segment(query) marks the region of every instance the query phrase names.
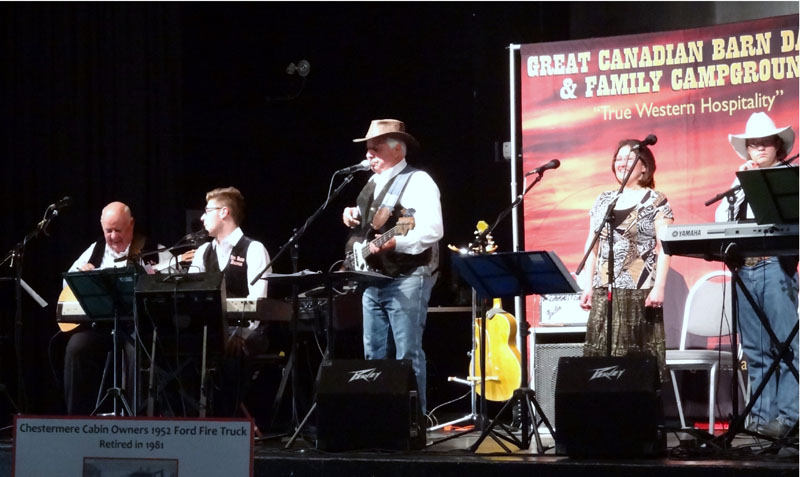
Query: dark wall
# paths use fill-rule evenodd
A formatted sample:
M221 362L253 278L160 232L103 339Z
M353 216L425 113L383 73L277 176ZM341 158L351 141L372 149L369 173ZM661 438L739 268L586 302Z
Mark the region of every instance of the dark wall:
M371 119L386 117L402 118L423 148L410 162L429 171L441 189L445 224L444 245L469 243L477 219L492 221L509 201L509 164L497 158L496 145L508 138L508 45L691 27L784 13L785 2L589 3L546 2L482 3L271 3L5 3L0 6L0 145L0 231L0 253L13 248L37 225L47 205L68 194L74 203L54 220L48 235L32 239L25 247L23 278L51 304L42 310L24 301L22 361L26 369L29 410L54 413L60 409L60 337L55 337L54 304L61 288L61 273L99 234L98 220L101 208L111 200L123 200L132 206L138 227L163 244L172 244L185 233L184 211L203 208L205 191L233 184L245 193L250 211L244 230L265 242L273 255L324 201L333 170L361 161L364 147L350 141L364 135ZM367 176L361 173L300 240L300 268L325 269L342 256L345 233L339 219L342 207L352 201ZM6 373L14 369L8 336L13 330L13 299L5 298L0 336ZM454 304L456 283L444 253L443 276L433 295L435 304ZM286 66L304 59L312 66L306 79L286 73ZM503 251L512 248L509 219L494 234ZM276 272L290 272L290 263L284 257L276 263ZM6 260L0 276L14 275ZM14 377L0 376L0 385Z

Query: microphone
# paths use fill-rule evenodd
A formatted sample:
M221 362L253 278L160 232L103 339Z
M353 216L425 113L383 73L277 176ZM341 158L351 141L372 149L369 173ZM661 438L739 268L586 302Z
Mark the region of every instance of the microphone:
M632 147L632 150L634 150L651 145L655 145L657 141L657 137L653 134L649 134L645 139L641 141L637 144Z
M55 203L50 205L49 209L53 210L56 212L71 205L72 200L70 196L66 196L61 199Z
M364 159L358 164L341 169L336 171L336 174L350 174L355 172L364 171L370 170L370 160Z
M201 244L209 240L209 235L207 230L201 228L201 230L186 235L180 242L188 242L194 245Z
M533 174L541 174L545 171L551 169L556 169L560 166L560 162L558 159L554 159L536 168L525 174L525 178L526 177Z

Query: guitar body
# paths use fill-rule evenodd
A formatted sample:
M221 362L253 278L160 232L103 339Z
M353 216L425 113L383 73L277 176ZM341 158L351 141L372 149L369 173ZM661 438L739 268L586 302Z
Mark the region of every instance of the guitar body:
M369 249L369 245L372 244L379 248L396 236L403 236L413 229L415 225L414 220L412 216L399 217L397 224L386 232L375 237L376 232L371 230L369 237L357 236L351 237L348 241L343 267L346 271L377 271L373 261L378 259ZM376 238L370 240L371 236Z
M66 285L58 297L57 312L58 317L64 319L63 311L65 307L76 307L82 310L75 296L70 287ZM63 332L69 332L80 326L76 323L72 323L60 321L58 323L59 329Z
M495 298L495 306L487 312L486 327L486 347L485 370L486 374L485 391L485 399L492 401L505 401L511 398L514 392L521 385L521 360L520 353L516 345L517 325L515 318L500 307L500 300ZM475 322L475 353L470 364L470 370L474 370L476 381L476 389L479 395L481 391L479 381L482 375L480 370L481 338L483 319L477 318Z
M352 250L347 255L346 262L350 263L349 269L355 271L369 271L373 269L367 264L367 261L364 257L364 250L366 246L367 250L369 241L365 240L361 242L354 242L352 245Z

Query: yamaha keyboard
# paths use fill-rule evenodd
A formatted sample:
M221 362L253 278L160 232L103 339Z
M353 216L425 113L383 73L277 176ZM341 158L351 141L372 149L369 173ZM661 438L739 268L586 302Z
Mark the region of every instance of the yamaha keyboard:
M661 240L664 252L670 255L703 258L707 260L722 261L729 255L736 255L740 257L769 256L798 255L798 224L771 224L760 225L753 223L721 222L717 223L707 223L667 226Z

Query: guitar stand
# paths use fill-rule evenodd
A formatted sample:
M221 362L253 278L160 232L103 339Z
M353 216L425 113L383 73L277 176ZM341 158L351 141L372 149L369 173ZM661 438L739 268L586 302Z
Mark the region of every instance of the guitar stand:
M549 431L551 436L555 436L554 430L535 397L535 392L529 388L527 365L522 373L521 386L515 390L511 399L504 405L478 439L468 450L475 452L486 437L490 437L507 452L512 452L500 439L510 443L521 449L528 449L531 444L531 439L535 438L538 454L544 454L549 448L544 448L538 428L543 423ZM521 434L519 438L515 436L510 427L500 422L499 418L509 408L513 409L515 403L521 407ZM523 339L521 358L521 363L527 363L528 359L527 347L528 325L524 318L520 325L520 335ZM498 433L493 430L498 424L505 434ZM482 330L482 340L485 344L485 325ZM539 416L538 421L535 416ZM529 419L533 419L532 423Z
M530 251L468 256L453 255L453 264L464 280L475 288L480 297L504 297L537 294L576 292L579 288L555 253L543 251ZM529 387L528 354L528 342L529 327L526 319L521 319L518 332L522 342L521 359L523 366L520 386L495 419L482 433L478 440L470 447L470 451L476 451L484 439L489 435L507 452L511 452L499 439L503 439L522 449L530 446L532 436L536 440L538 454L546 452L537 429L543 423L554 437L554 431L536 399L535 394ZM506 435L494 433L494 427L499 424L498 417L508 408L518 403L521 408L521 438L517 438L506 425L500 425ZM482 330L481 342L486 343L486 326ZM482 367L485 370L485 358L481 357ZM532 434L530 428L532 418L534 427Z
M470 422L477 428L483 429L485 426L486 418L485 414L486 408L484 393L481 397L481 413L478 412L476 402L476 381L473 379L463 379L451 377L448 381L453 381L470 386L471 409L471 413L454 420L429 428L428 431L433 431L457 424ZM472 365L469 370L473 378L476 374L475 363L475 353L476 349L475 336L475 322L479 313L478 312L477 299L475 290L473 288L472 293L472 325L471 329L472 343L471 356ZM436 445L465 435L473 431L475 429L466 429L431 443L428 447ZM481 377L481 381L485 381L485 374L482 370ZM480 361L483 362L483 353L481 353Z

